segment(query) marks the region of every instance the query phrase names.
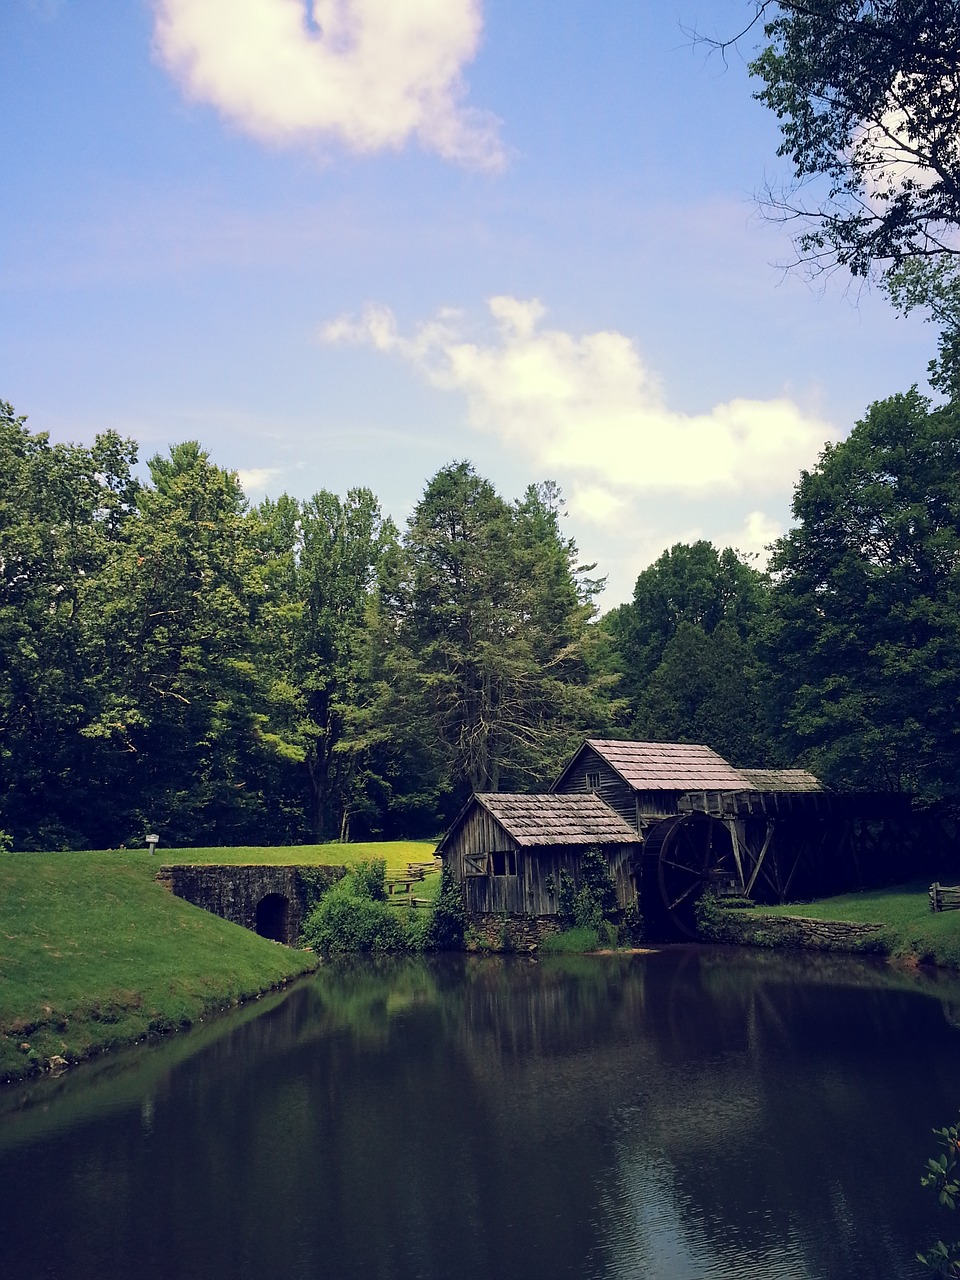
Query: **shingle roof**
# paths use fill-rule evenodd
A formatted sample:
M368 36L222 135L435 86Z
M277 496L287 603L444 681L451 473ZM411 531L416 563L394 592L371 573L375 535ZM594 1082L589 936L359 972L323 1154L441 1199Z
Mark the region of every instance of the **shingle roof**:
M643 791L669 790L674 791L700 790L727 791L751 789L743 773L736 770L714 751L706 746L691 744L638 742L610 740L587 740L586 746L590 747L617 771L631 787Z
M639 842L639 837L614 811L594 794L557 795L523 795L507 793L479 793L473 798L488 811L520 846L617 844Z
M800 769L779 769L773 770L743 769L739 772L747 779L750 789L763 792L823 792L825 788L813 773Z

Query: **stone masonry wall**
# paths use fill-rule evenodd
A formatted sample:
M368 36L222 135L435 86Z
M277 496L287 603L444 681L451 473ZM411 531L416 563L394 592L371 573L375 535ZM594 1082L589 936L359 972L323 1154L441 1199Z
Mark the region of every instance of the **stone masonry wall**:
M531 952L536 950L542 938L560 931L559 918L555 915L546 916L493 913L478 913L470 915L469 924L470 932L476 940L476 949L503 950L522 952Z
M773 917L756 911L724 911L716 929L716 940L747 945L805 949L862 952L884 951L882 924L876 923L826 921L803 917Z
M253 931L257 930L257 907L268 895L279 895L287 900L283 943L295 946L305 916L325 889L345 875L347 868L339 866L204 865L161 866L156 876L157 881L176 895L204 909Z

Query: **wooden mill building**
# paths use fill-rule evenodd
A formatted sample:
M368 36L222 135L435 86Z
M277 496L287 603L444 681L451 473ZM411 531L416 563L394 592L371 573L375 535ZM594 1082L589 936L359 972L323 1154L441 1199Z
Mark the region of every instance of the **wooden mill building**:
M583 849L596 846L606 854L622 908L637 900L653 931L691 933L693 906L704 888L770 902L837 891L863 883L864 844L870 823L907 809L905 798L836 794L805 770L737 770L707 746L591 739L583 743L546 795L483 794L472 797L437 848L461 885L467 912L476 919L489 914L556 918L556 896L549 891L562 868L575 878Z
M498 913L550 916L557 913L556 887L562 871L576 880L580 857L587 848L598 847L604 852L617 886L618 903L625 908L636 898L632 858L642 842L635 830L596 794L521 795L502 793L477 793L471 798L437 849L462 886L465 907L471 915Z

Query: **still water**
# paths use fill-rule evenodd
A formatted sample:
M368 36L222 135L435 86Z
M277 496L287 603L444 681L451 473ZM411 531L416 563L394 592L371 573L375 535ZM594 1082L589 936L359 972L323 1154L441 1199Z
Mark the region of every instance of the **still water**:
M105 1060L36 1087L0 1090L0 1235L4 1274L14 1278L241 1280L553 1280L570 1275L591 1280L840 1280L923 1276L914 1252L960 1232L960 1223L918 1184L935 1126L952 1123L960 1106L960 985L837 959L678 947L647 955L530 960L466 957L336 964L280 996L156 1048Z

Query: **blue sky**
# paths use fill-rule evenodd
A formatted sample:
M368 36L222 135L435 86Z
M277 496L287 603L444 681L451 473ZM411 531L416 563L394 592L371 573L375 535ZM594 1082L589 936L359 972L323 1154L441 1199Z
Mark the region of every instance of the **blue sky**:
M703 537L753 553L788 526L792 485L829 439L843 438L870 402L923 381L935 334L918 319L897 319L882 296L836 276L815 285L779 269L793 254L786 232L757 218L753 194L783 169L775 119L755 100L743 58L706 57L684 30L731 33L751 14L750 0L312 0L5 0L0 9L0 131L5 189L0 208L0 396L56 440L87 441L107 427L138 439L143 459L181 439L198 438L218 464L239 470L250 498L369 486L401 525L438 467L466 457L510 499L535 480L557 479L569 503L565 528L609 581L604 608L629 597L637 573L673 542Z

